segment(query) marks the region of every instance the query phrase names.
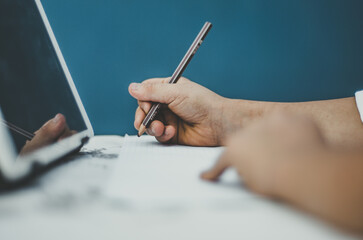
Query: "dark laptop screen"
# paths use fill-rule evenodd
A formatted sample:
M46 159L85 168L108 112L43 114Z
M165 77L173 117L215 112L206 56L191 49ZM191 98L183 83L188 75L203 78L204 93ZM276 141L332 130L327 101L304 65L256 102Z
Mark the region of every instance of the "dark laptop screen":
M0 0L0 105L6 121L20 128L32 133L37 130L46 122L58 113L62 113L66 117L69 128L78 132L86 130L86 126L56 54L46 29L34 0ZM17 147L19 151L24 146L26 139L20 134L12 130L11 132Z

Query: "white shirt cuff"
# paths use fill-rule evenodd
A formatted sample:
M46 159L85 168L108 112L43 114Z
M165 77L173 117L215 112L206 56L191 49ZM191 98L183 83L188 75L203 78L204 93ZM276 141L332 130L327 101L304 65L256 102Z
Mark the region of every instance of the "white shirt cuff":
M355 94L356 104L362 121L363 123L363 90L359 91L358 90Z

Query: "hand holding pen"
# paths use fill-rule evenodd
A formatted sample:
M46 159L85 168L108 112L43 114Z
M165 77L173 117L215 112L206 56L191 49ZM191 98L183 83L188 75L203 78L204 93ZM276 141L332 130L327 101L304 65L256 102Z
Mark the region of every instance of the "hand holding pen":
M211 22L206 22L185 55L175 71L169 81L169 84L173 84L177 83L179 79L182 75L187 66L200 46L210 30L212 26ZM139 137L145 132L147 127L149 127L151 123L155 118L160 110L161 106L161 103L154 103L150 110L148 112L139 129L138 135Z
M165 143L174 143L198 146L215 146L223 144L228 127L226 123L223 119L223 108L228 100L205 88L185 78L180 78L177 84L168 84L174 79L178 78L159 78L149 79L140 84L136 83L132 83L129 87L129 91L132 96L138 100L139 106L136 111L134 125L136 129L143 131L143 126L147 127L147 133L156 137L158 141ZM161 103L167 107L162 107L156 119L152 118L149 123L145 123L146 116L152 107L152 103Z

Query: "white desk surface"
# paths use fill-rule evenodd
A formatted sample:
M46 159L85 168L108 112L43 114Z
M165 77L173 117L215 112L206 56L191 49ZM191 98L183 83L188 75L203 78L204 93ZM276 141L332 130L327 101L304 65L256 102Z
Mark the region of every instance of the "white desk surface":
M122 138L115 136L99 136L92 139L89 144L85 146L81 153L37 179L31 186L13 192L0 194L0 240L30 239L126 239L221 239L315 239L356 239L337 231L317 220L282 204L278 204L262 198L255 198L246 201L237 206L227 206L223 209L212 210L208 209L158 209L140 210L130 209L121 202L115 202L103 197L103 191L108 182L109 177L117 160L117 156L122 144Z

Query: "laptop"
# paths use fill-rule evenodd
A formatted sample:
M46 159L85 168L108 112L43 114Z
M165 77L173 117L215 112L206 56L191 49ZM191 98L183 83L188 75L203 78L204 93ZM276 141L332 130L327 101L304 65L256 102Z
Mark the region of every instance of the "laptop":
M51 28L40 0L0 0L0 142L0 187L15 183L25 179L40 169L44 168L67 155L78 150L94 133L90 122ZM70 129L74 130L75 134L54 143L35 149L27 154L22 154L22 147L31 139L34 132L41 128L43 124L59 113L64 114Z

